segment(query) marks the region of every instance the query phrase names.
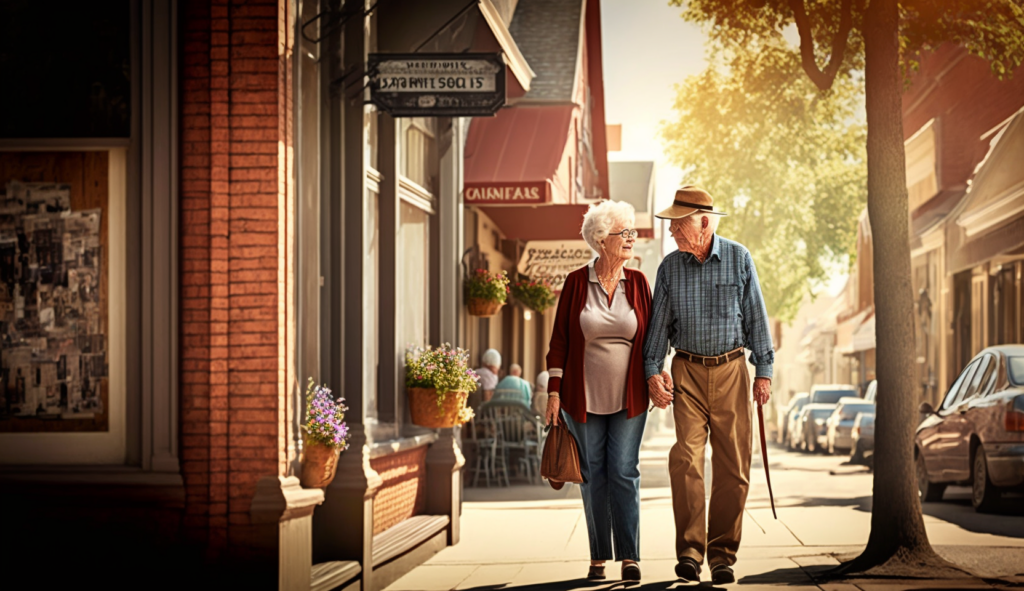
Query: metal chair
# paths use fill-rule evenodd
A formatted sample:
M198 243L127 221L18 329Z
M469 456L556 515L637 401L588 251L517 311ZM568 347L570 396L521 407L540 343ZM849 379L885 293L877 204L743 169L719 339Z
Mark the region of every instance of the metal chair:
M539 478L543 431L540 417L519 401L499 400L491 400L483 405L480 410L481 415L494 422L500 435L501 441L497 443L499 449L494 459L499 460L507 467L512 451L523 452L518 464L525 468L527 480L531 482L539 482Z
M492 476L501 484L500 474L504 476L505 486L509 485L508 467L504 457L499 452L503 440L501 426L492 418L479 414L473 420L472 427L469 440L474 447L476 456L473 469L473 486L477 487L480 474L483 473L486 485L489 489Z

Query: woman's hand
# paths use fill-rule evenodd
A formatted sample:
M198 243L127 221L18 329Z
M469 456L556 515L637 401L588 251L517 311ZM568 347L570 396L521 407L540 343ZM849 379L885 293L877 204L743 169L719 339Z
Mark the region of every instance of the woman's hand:
M557 426L559 423L560 399L558 396L551 396L549 392L549 395L545 417L546 417L546 424L550 426Z

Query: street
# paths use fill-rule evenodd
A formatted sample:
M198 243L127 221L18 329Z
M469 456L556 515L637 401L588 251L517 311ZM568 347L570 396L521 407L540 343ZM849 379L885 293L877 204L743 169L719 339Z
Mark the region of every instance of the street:
M847 457L802 454L771 446L768 452L779 520L773 520L761 461L755 450L741 546L735 568L739 587L750 589L784 587L799 589L883 589L905 588L877 581L872 584L815 584L810 576L861 550L866 542L870 531L872 474L864 467L846 464ZM578 489L572 486L557 492L546 486L514 485L510 488L466 488L460 541L387 588L393 591L427 591L457 589L593 589L622 588L617 580L619 565L608 564L609 580L600 586L584 580L588 561L587 531ZM944 557L982 577L1024 583L1024 507L1019 496L1005 498L1001 514L983 515L972 510L968 488L950 487L943 502L924 504L925 522L932 545ZM641 589L667 589L688 586L674 578L674 531L666 456L674 440L670 430L655 431L650 425L641 452ZM955 588L991 588L969 579ZM709 572L705 566L702 585L709 585ZM709 461L705 473L711 474Z

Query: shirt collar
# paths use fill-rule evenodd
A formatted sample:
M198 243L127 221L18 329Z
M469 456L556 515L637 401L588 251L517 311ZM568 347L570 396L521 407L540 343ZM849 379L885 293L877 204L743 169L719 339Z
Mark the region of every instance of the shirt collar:
M588 266L589 272L589 281L593 283L599 283L596 271L596 261L599 259L595 259L590 262ZM624 281L629 280L625 272L625 267L623 267L620 273L619 281Z

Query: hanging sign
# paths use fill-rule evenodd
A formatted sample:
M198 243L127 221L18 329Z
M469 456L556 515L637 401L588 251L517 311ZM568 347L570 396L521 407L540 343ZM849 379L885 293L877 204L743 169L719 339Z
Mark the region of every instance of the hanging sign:
M451 54L369 54L368 61L371 95L371 101L382 110L396 117L429 116L493 116L505 103L505 63L501 53L455 53Z
M539 182L481 183L465 183L464 192L464 201L468 204L491 205L517 205L546 203L551 201L551 193L549 181L537 181Z
M586 265L594 257L594 253L584 240L551 240L547 241L528 241L518 263L518 273L527 276L532 280L547 280L551 285L553 291L558 292L562 289L566 276L570 273Z

